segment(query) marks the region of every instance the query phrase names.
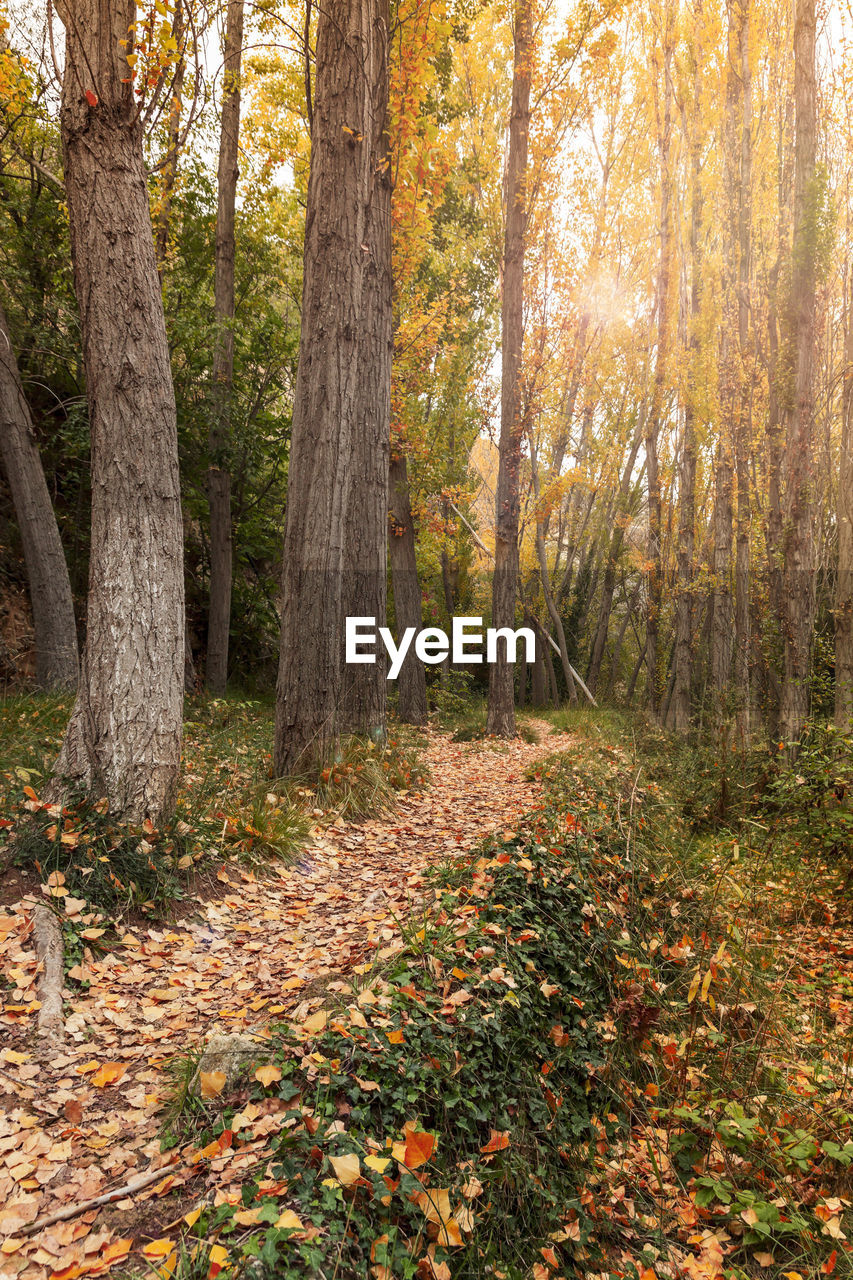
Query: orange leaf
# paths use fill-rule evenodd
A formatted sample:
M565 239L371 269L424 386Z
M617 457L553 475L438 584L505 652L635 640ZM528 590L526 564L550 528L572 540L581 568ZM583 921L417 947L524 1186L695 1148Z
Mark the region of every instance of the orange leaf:
M282 1072L280 1068L272 1064L267 1064L258 1068L254 1073L255 1079L259 1081L265 1088L282 1079Z
M435 1136L429 1133L409 1131L406 1138L404 1163L411 1169L419 1167L430 1160L436 1141Z
M505 1149L510 1145L510 1141L508 1132L502 1132L492 1129L490 1132L491 1136L487 1144L480 1148L481 1153L486 1154L494 1153Z
M92 1084L97 1087L106 1087L115 1083L122 1078L126 1071L126 1064L113 1062L108 1062L101 1065L99 1069L92 1077Z
M227 1079L226 1073L220 1071L200 1072L200 1085L201 1095L203 1099L211 1099L219 1095L224 1087Z

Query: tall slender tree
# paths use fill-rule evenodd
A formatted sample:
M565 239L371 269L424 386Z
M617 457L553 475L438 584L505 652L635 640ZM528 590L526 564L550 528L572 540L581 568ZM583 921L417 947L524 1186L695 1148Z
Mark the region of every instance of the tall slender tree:
M853 720L853 283L849 260L845 276L844 341L841 408L841 433L837 501L838 547L835 611L835 722L838 727L849 729Z
M704 266L703 221L704 199L702 160L705 125L703 114L705 107L703 72L703 3L697 0L694 10L692 61L692 98L689 134L690 174L690 251L689 364L684 409L678 484L679 500L676 558L677 562L673 687L668 712L668 722L676 732L685 733L690 727L693 666L693 638L695 574L696 475L698 446L697 430L703 373L702 360L701 316Z
M673 88L672 65L675 40L675 8L672 0L664 0L661 39L662 83L656 94L657 142L660 175L659 234L660 253L657 283L657 347L650 408L645 422L645 443L648 496L648 576L646 622L646 663L648 675L648 701L651 714L656 718L660 712L661 682L659 636L663 583L662 538L662 498L658 443L664 412L672 334L672 289L674 225L673 216L672 132Z
M168 818L176 797L181 752L184 639L183 547L175 406L142 145L142 125L126 57L128 33L137 12L134 0L105 5L96 0L64 0L58 11L66 29L66 53L61 106L61 125L74 276L80 313L91 435L92 521L87 633L77 698L56 765L54 791L71 786L108 799L116 815L134 821Z
M816 21L815 0L796 0L794 27L795 149L792 265L787 337L785 441L782 463L783 497L783 547L782 589L783 673L780 709L780 734L787 743L798 742L809 711L810 663L815 604L815 565L813 490L814 387L813 383L816 325L817 246L819 195L816 177L817 103L815 52Z
M498 476L495 497L495 558L492 599L492 623L496 628L514 627L519 561L518 533L519 525L521 450L524 427L522 411L522 359L525 237L527 218L527 179L533 37L532 0L517 0L514 13L514 60L506 186L501 325L501 396ZM499 648L496 661L490 665L487 722L487 732L508 737L515 732L514 697L514 672L505 652Z
M282 775L326 757L339 734L344 684L344 622L349 601L346 578L351 562L346 543L351 500L357 517L359 497L352 462L360 456L355 435L367 419L363 400L380 382L378 369L367 379L363 328L375 324L390 331L390 291L368 282L369 271L385 272L390 261L390 224L386 244L373 213L373 201L387 199L387 143L383 126L387 107L388 16L383 0L336 0L320 9L316 41L316 67L312 122L312 150L306 214L301 332L291 439L283 565L283 611L276 711L275 766ZM375 308L388 308L387 319L364 310L366 296Z
M232 536L230 447L234 358L235 270L235 210L238 169L244 5L243 0L228 0L223 72L214 276L214 314L216 330L212 378L211 422L208 437L209 464L207 482L210 522L210 585L207 648L206 682L213 694L224 694L227 682L232 580Z
M0 450L15 509L26 565L35 636L37 683L44 688L75 688L78 677L78 646L73 601L67 565L37 445L29 406L25 397L5 313L0 303Z

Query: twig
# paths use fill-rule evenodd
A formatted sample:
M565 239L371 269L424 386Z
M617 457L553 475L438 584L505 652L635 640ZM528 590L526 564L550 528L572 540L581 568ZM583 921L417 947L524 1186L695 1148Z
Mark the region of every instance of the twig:
M58 1222L68 1220L86 1212L137 1191L161 1179L175 1161L169 1164L153 1169L123 1185L100 1195L42 1216L21 1229L23 1235L31 1235Z

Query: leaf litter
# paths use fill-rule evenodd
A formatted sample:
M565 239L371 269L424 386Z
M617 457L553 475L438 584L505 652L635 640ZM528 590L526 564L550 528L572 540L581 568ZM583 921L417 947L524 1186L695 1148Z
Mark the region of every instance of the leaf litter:
M230 1130L198 1151L191 1142L178 1149L161 1151L162 1111L171 1086L166 1067L177 1053L200 1050L212 1035L240 1031L258 1043L256 1078L272 1081L276 1069L263 1062L270 1023L288 1017L315 1031L326 1015L318 1006L344 976L392 955L402 946L401 929L424 899L428 868L473 847L492 831L511 826L539 800L539 783L525 779L526 766L566 744L545 725L543 744L514 741L495 751L430 731L425 755L432 781L426 790L401 796L394 810L366 821L315 827L299 861L289 867L273 864L261 874L229 861L215 874L223 895L176 924L130 927L106 954L86 946L65 987L66 1040L47 1052L33 1036L38 1005L32 895L6 908L0 919L0 967L6 988L0 1016L5 1046L0 1053L0 1276L61 1280L107 1273L134 1253L155 1262L167 1230L190 1219L186 1206L239 1181L242 1172L262 1164L269 1136L280 1128L279 1115L249 1103L251 1140L235 1150ZM213 1102L226 1083L213 1071L201 1081L201 1096ZM111 1203L79 1207L111 1196ZM342 1167L342 1181L355 1172Z

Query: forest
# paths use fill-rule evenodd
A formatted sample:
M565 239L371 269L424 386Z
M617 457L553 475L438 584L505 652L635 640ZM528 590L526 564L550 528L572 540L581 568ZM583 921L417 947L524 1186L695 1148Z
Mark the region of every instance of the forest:
M810 1280L853 1273L853 7L839 0L0 0L0 1276L12 1280L273 1280Z

